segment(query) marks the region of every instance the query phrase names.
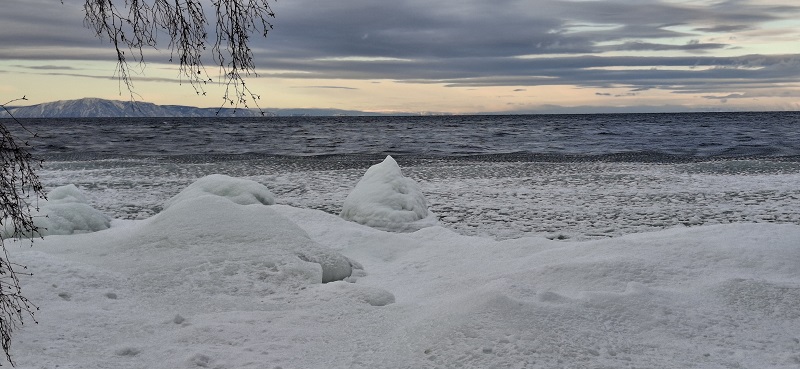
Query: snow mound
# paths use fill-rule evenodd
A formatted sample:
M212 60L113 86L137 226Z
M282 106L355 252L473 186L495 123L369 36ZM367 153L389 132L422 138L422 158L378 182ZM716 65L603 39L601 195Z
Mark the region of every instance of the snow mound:
M202 195L173 203L159 214L145 221L131 240L131 247L143 244L156 249L166 247L172 249L176 257L169 261L172 268L176 264L186 264L184 270L201 269L205 272L179 280L201 279L208 288L243 292L242 285L257 289L251 293L263 293L281 285L292 287L341 280L350 276L354 265L358 265L337 252L322 246L311 240L307 234L295 224L267 207L242 206L222 197ZM151 254L145 249L135 252ZM161 255L153 263L160 263Z
M207 195L213 195L225 198L237 204L244 205L256 204L273 205L275 202L274 196L264 185L248 179L230 177L225 175L217 174L213 174L201 178L190 185L178 194L167 201L164 205L164 209L168 208L181 201Z
M38 200L38 211L33 211L33 223L38 229L34 237L53 235L66 235L78 233L87 233L100 231L110 228L111 218L89 205L85 196L75 185L71 184L52 189L47 195L48 200ZM13 233L13 229L5 229L4 237Z
M427 202L418 184L413 180L403 176L400 168L396 162L390 155L384 161L369 168L353 190L344 201L343 209L340 215L344 219L379 229L390 231L414 231L439 224L436 216L428 210Z
M52 204L55 203L88 203L88 201L84 194L73 184L68 184L70 185L61 186L53 189L47 194L48 202Z

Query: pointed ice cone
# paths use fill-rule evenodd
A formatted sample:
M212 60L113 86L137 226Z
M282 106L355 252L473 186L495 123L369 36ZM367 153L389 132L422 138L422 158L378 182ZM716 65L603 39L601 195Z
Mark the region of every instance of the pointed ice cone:
M439 224L436 216L428 210L427 202L418 184L413 180L402 175L400 167L390 155L384 161L369 168L353 190L344 201L341 218L376 228L391 231L415 231L422 228Z

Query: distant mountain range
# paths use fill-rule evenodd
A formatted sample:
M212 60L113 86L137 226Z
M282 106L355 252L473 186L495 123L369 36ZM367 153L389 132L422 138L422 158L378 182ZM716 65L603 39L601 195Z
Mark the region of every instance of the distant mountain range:
M26 106L7 107L16 118L64 118L87 117L225 117L257 117L262 116L260 111L252 109L212 108L204 108L176 105L158 105L151 103L135 101L122 101L93 98L82 98L84 99L58 101ZM367 116L386 115L384 114L349 110L327 109L264 109L264 116ZM0 109L0 118L8 118L8 114ZM402 115L417 115L415 114L398 114Z

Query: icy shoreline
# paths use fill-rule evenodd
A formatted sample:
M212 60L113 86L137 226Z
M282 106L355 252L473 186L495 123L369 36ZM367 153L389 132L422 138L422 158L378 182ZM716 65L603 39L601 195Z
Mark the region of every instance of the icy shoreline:
M684 226L708 225L747 222L800 224L800 163L763 160L739 160L668 164L613 162L496 162L453 160L410 161L398 160L404 173L418 183L442 225L464 235L506 239L533 236L573 240L598 239ZM271 159L178 161L141 159L122 159L46 162L42 175L48 189L72 183L82 189L95 207L117 219L145 219L159 212L163 203L198 178L216 173L251 179L267 185L281 204L339 214L345 199L371 163L356 163L296 158Z
M40 307L36 325L27 324L16 331L12 351L18 367L131 368L476 368L689 367L708 368L731 367L794 368L800 363L800 225L743 223L685 227L577 242L547 240L546 234L504 240L464 235L434 223L412 233L386 232L319 210L281 204L281 193L256 182L222 176L206 177L173 197L156 215L138 220L113 220L110 228L92 233L48 236L30 249L7 241L12 260L27 266L34 275L22 279L24 293ZM789 175L769 184L790 194ZM457 179L445 185L452 190L466 190L472 182L459 184ZM392 185L381 191L416 192L403 185ZM420 188L437 188L436 180L424 179ZM745 189L750 178L740 175L735 185ZM501 184L490 190L515 191L519 189ZM384 171L385 179L398 179L397 171ZM373 196L360 195L360 204L373 203ZM289 180L283 173L269 178Z

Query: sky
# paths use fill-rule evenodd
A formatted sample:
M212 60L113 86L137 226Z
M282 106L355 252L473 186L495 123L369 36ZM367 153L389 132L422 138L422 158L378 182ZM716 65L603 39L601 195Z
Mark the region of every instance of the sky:
M281 0L270 3L276 15L268 38L252 37L257 74L245 78L249 87L261 96L261 108L328 108L383 112L457 113L552 113L800 110L800 3L793 0L616 0L612 1L580 0L400 0L388 1L366 0ZM82 0L3 0L0 21L0 103L26 95L29 104L86 97L126 100L131 97L116 75L116 55L112 46L85 27ZM156 103L211 107L220 106L224 89L213 83L202 97L188 84L182 81L165 43L157 50L146 50L144 68L134 66L133 83L140 100Z

